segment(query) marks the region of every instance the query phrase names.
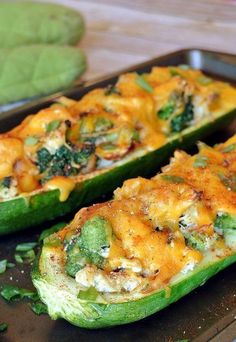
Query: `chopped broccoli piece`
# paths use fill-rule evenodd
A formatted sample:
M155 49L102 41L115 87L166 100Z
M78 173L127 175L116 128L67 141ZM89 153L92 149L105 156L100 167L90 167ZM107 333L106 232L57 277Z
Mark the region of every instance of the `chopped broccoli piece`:
M68 274L73 277L75 277L76 273L84 267L86 263L86 259L82 254L78 246L78 237L77 237L69 243L66 250L67 254L66 264L65 268L67 273Z
M180 132L185 128L186 128L194 116L193 111L193 106L191 97L189 97L187 103L186 103L184 111L180 114L174 117L171 121L171 128L172 132Z
M195 222L195 215L196 215L194 206L193 208L192 206L185 214L180 217L179 224L180 230L182 233L185 239L187 245L191 246L191 247L200 251L204 251L208 249L213 245L217 238L217 234L214 233L214 234L210 236L194 228L198 227L197 226Z
M103 254L106 249L110 247L110 241L112 238L112 229L108 221L102 217L97 215L90 219L85 222L81 229L81 232L79 236L72 236L70 240L67 244L65 248L67 254L66 267L66 271L70 276L75 277L76 273L84 267L87 263L91 263L101 268L104 266L105 260Z
M220 213L222 214L218 214L215 220L214 225L215 228L223 230L234 229L236 230L236 217L235 215L231 215L226 213Z
M91 263L99 267L103 267L105 260L103 254L102 256L104 250L110 246L110 242L112 234L112 229L110 223L106 219L102 217L97 215L85 222L85 223L81 229L81 233L78 241L81 252Z
M167 103L167 104L160 109L157 114L160 119L164 120L168 120L173 112L174 112L175 108L174 103L170 101L168 102Z
M229 214L225 213L221 213L217 215L217 216L214 223L214 227L216 231L219 230L221 231L224 237L225 243L225 244L231 248L236 249L236 216L234 215Z
M215 240L216 239L216 235L214 235L211 237L196 230L186 230L183 234L187 244L188 245L200 251L203 251L208 249Z

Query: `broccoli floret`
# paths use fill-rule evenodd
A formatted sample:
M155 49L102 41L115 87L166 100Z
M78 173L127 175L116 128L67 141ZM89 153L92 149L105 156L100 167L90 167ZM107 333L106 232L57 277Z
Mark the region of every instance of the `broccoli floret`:
M67 256L65 268L67 273L68 274L73 277L75 277L76 273L84 267L86 263L86 258L84 258L78 246L78 238L73 240L72 241L68 246L66 252L67 252Z
M95 146L92 144L86 144L79 150L74 152L73 159L76 164L79 164L83 166L87 164L89 156L95 152Z
M217 234L214 234L210 236L194 228L197 227L194 217L195 216L194 207L189 209L185 214L180 217L179 226L182 233L185 239L187 245L192 247L200 251L204 251L208 249L213 245L217 238Z
M90 144L86 144L80 149L78 149L74 146L71 147L71 149L64 145L57 149L54 155L50 154L46 148L42 148L41 150L37 151L37 165L39 169L40 173L44 173L44 176L41 182L43 183L55 176L74 176L80 173L80 167L74 167L73 165L74 163L79 165L82 167L86 166L89 158L92 153L94 153L95 149L94 145Z
M221 213L223 214L218 214L216 218L214 223L214 227L217 229L223 230L234 229L236 230L236 217L235 215L231 215L226 213Z
M81 232L79 236L72 236L68 242L65 249L67 255L66 262L66 271L70 276L75 277L76 273L84 267L87 263L91 263L101 268L105 265L105 258L104 254L109 247L112 236L112 229L108 221L102 217L97 215L90 219L85 222L81 229Z
M200 251L203 251L209 249L209 248L216 239L216 237L215 235L211 237L197 231L185 231L184 234L183 234L187 244L188 245Z
M163 120L168 120L173 112L174 112L175 108L174 103L170 101L168 102L167 103L167 104L160 109L157 114L158 114L158 117Z
M180 114L176 116L172 119L170 123L172 132L180 132L185 128L186 128L191 120L193 120L194 115L193 110L193 106L191 97L189 97L187 103L186 103L184 111Z
M224 235L225 244L231 248L236 249L236 216L226 213L220 213L222 214L218 214L215 220L214 225L215 230L220 233Z
M81 233L78 242L81 251L84 256L93 264L99 267L103 267L105 260L103 254L104 251L110 246L110 242L112 234L112 229L110 223L104 218L98 215L90 219L91 220L86 221L81 230Z
M39 168L40 173L44 172L47 169L48 165L52 159L53 157L50 153L46 148L43 148L37 151L37 164Z

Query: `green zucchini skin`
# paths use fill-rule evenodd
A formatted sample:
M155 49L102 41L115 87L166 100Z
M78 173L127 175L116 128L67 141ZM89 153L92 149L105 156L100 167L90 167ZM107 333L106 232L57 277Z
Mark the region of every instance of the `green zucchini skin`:
M219 117L214 121L208 122L197 128L182 134L176 134L172 140L156 150L148 153L141 157L135 159L83 182L78 183L65 202L60 202L59 197L59 190L55 190L44 192L24 198L22 197L0 203L0 236L8 234L28 228L56 218L77 210L81 207L90 203L94 200L112 191L117 187L121 185L124 180L130 178L140 176L148 177L154 175L159 167L167 160L176 148L185 148L194 144L196 140L200 139L222 127L227 126L236 114L236 109Z
M178 282L174 283L167 288L137 300L133 301L120 303L102 304L82 301L78 299L73 294L63 292L63 300L56 296L57 292L57 285L44 277L44 269L39 269L39 259L44 258L44 246L40 255L36 261L33 269L32 276L33 284L37 289L42 300L47 303L49 314L53 319L63 318L75 325L83 328L92 329L108 327L125 324L140 320L159 311L178 300L199 286L204 284L207 280L217 273L236 261L236 253L230 256L202 266L198 266L195 270L184 276ZM44 264L48 265L51 261L46 258Z
M0 36L1 48L6 48L34 44L48 44L69 45L73 45L77 43L83 35L85 28L84 20L79 12L69 8L60 5L47 3L27 2L0 2Z
M47 94L69 87L86 69L86 60L82 51L78 48L67 46L41 45L32 45L30 46L24 46L6 49L0 49L0 104L3 104L35 96Z

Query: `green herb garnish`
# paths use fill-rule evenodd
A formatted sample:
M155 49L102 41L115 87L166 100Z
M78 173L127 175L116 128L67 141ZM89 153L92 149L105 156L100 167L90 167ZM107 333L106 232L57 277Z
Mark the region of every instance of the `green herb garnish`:
M15 250L18 252L26 252L32 249L37 246L37 242L25 242L27 243L22 243L17 245Z
M201 76L197 79L197 82L202 85L207 85L211 83L212 83L212 79L203 75Z
M220 179L222 183L226 188L235 192L236 192L236 175L233 175L227 176L222 173L219 173L218 176Z
M138 75L136 79L136 84L137 84L144 90L150 93L151 93L155 90L153 88L143 76L139 75Z
M5 323L0 323L0 332L3 332L7 330L8 329L8 325Z
M222 152L226 153L234 151L236 148L236 143L232 144L231 144L225 147L222 151Z
M191 69L189 65L185 64L182 64L178 66L179 68L183 70L187 70Z
M16 265L13 263L9 262L5 259L4 259L0 261L0 274L3 274L6 270L8 268L12 268Z
M25 145L29 146L33 146L37 144L39 140L37 137L32 136L28 136L24 141Z
M30 303L30 306L33 312L38 315L44 314L48 313L47 306L43 303L40 301L35 301L37 302Z
M182 77L182 76L175 68L171 67L168 68L171 75L172 76L178 76Z
M184 178L178 176L172 175L167 175L163 174L162 176L161 174L161 178L169 182L174 183L184 183Z
M46 125L46 132L49 132L47 133L51 132L55 130L60 127L61 121L59 120L54 120L52 121Z
M200 168L202 167L203 168L207 166L208 162L208 158L207 156L203 156L199 155L198 157L197 155L194 161L193 166L197 168L199 167Z
M41 242L46 238L52 234L57 232L61 229L66 226L66 223L65 222L62 222L58 223L54 225L50 228L43 231L42 232L39 237L39 242Z
M36 256L34 250L32 249L29 250L25 252L17 253L16 252L14 256L17 263L29 263L33 262Z
M105 90L104 93L105 96L108 96L114 94L121 95L119 91L116 87L116 86L109 85Z
M0 274L2 274L6 271L7 265L7 260L5 259L3 260L1 260L0 263Z
M27 298L27 299L36 300L39 298L37 293L33 291L15 286L11 285L5 285L2 289L0 293L3 298L8 301L10 301L18 299L22 299Z

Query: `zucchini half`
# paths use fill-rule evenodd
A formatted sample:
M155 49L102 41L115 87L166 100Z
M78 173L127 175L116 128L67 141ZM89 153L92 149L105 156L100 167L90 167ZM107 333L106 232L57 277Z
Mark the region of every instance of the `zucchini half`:
M161 173L149 180L140 177L126 181L123 186L115 191L113 200L81 209L70 224L54 234L47 236L44 240L41 252L35 263L32 274L33 284L37 289L42 300L47 305L49 314L53 319L63 318L75 325L89 329L106 327L130 323L144 318L162 309L201 285L218 272L236 261L236 212L235 201L236 197L234 173L236 142L236 135L223 144L213 148L203 144L199 146L200 152L194 156L178 151Z
M114 190L116 187L120 186L125 179L138 176L149 176L153 175L160 165L167 161L174 150L178 148L187 148L194 144L197 140L202 138L222 127L226 126L236 117L236 108L217 117L215 120L205 121L197 126L188 128L170 138L167 143L157 149L142 156L130 160L119 166L106 170L90 179L77 183L74 189L66 201L62 202L59 200L60 194L59 190L55 190L24 196L23 195L11 200L0 202L0 236L15 232L32 226L38 225L46 221L62 216L75 210Z
M217 273L236 261L236 253L222 259L216 258L197 267L186 275L183 275L171 283L165 288L140 299L121 303L107 303L103 304L85 301L77 298L78 293L74 284L76 282L65 274L60 267L60 257L56 252L55 248L43 247L41 254L35 263L32 275L33 282L39 293L42 300L47 303L49 315L53 319L63 318L77 326L89 329L101 328L130 323L144 318L161 310L190 292L199 286L204 284L207 280Z

